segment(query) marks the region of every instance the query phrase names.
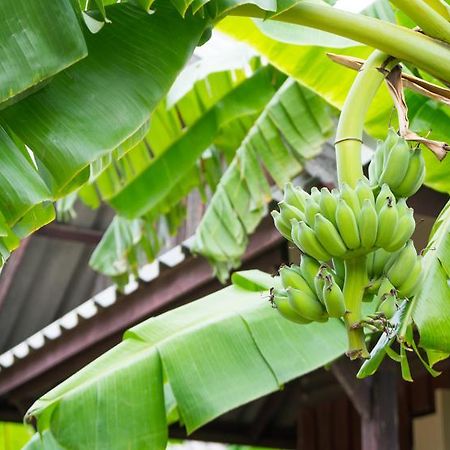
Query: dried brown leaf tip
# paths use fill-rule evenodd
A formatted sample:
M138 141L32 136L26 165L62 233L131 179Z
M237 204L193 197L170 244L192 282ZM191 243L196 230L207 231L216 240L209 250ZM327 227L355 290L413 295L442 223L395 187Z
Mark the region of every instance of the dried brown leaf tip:
M431 150L440 161L444 159L450 149L450 147L446 142L433 140L426 137L422 137L413 131L409 129L408 109L404 94L402 71L401 67L397 65L386 75L386 82L390 93L397 111L399 123L399 133L405 140L421 143Z

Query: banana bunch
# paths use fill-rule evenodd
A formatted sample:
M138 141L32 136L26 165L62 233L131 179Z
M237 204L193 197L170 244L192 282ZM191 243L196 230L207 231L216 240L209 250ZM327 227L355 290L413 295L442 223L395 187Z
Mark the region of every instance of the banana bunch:
M369 166L369 177L371 186L381 186L386 183L397 198L406 198L415 194L423 183L425 175L425 165L423 156L419 147L413 150L410 147L407 141L398 135L394 130L390 129L387 137L385 141L379 143L373 158Z
M321 264L316 260L303 254L300 265L283 266L279 271L283 289L272 289L270 299L273 305L283 317L296 323L305 324L313 322L325 322L330 317L338 318L343 316L346 310L343 293L341 289L343 281L336 268Z
M391 252L399 250L411 236L415 228L415 223L412 209L408 207L404 198L397 202L387 183L382 186L376 198L367 181L361 179L356 188L352 189L345 184L340 191L334 189L330 192L326 187L319 190L313 186L310 195L301 189L293 187L291 183L286 184L284 199L279 204L279 211L272 212L276 227L285 238L293 242L302 252L321 262L326 262L333 258L345 259L369 253L378 248Z

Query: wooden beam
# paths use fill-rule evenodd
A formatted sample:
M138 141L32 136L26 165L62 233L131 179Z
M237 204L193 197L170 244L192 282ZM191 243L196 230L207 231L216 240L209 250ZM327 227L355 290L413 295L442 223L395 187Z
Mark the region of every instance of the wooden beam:
M123 298L119 298L113 305L103 310L99 310L95 316L88 320L83 320L74 328L65 332L59 338L49 342L40 349L33 352L25 358L16 362L9 368L0 371L0 395L16 390L47 372L46 383L48 388L52 387L52 380L47 377L58 365L87 351L98 343L110 339L114 339L126 329L150 317L215 291L221 287L220 283L216 280L208 263L202 257L187 257L184 261L174 267L163 270L157 278L149 283L141 283L137 290ZM243 261L249 263L254 267L261 267L261 258L268 255L264 262L266 270L270 270L269 265L281 263L279 254L286 242L274 227L270 218L263 222L252 237ZM112 346L117 342L113 340Z
M21 241L20 246L11 254L9 258L6 262L2 270L0 277L0 310L1 310L10 288L14 278L24 257L25 253L30 241L30 237L28 237Z
M77 242L94 246L99 243L103 235L103 231L63 224L53 222L37 230L36 234L39 236L43 236L54 239Z

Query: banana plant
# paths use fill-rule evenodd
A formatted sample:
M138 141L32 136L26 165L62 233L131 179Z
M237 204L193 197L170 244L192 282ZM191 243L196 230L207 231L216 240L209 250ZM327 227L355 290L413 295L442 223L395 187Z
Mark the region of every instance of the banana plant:
M420 28L420 32L392 21L341 11L321 1L267 0L174 0L170 2L139 0L118 3L107 1L84 2L66 1L57 7L49 4L27 8L24 1L19 2L30 29L40 30L39 14L49 23L56 17L64 19L62 48L49 46L50 39L25 47L15 29L5 27L6 40L5 61L21 60L6 77L0 114L2 155L0 209L1 252L3 261L25 235L53 219L50 202L75 191L104 171L110 160L129 151L145 133L149 117L191 55L195 46L207 40L214 25L253 44L279 70L321 95L342 110L336 136L338 191L306 191L288 186L275 221L281 233L305 254L301 264L282 271L281 282L271 279L263 284L280 316L260 302L261 285L257 283L257 314L245 322L246 310L255 304L232 289L227 291L236 302L236 311L229 310L229 302L220 302L226 330L212 322L217 301L205 319L202 302L193 305L193 317L181 310L172 313L195 323L193 330L188 323L183 335L171 334L167 315L156 319L157 331L148 323L129 331L124 342L40 400L28 413L36 419L40 433L33 443L49 448L121 448L132 440L137 448L152 439L152 448L164 448L166 442L168 401L175 397L179 416L191 431L226 410L276 388L284 382L329 361L346 351L349 357L367 359L366 367L385 354L400 360L406 378L405 349L416 345L411 332L414 320L425 339L421 342L431 364L449 353L447 319L438 308L448 296L448 213L444 211L425 257L419 256L409 240L413 221L404 196L413 194L423 181L424 151L408 144L415 141L443 158L448 148L444 137L425 135L435 122L445 124L449 113L435 102L448 104L450 76L450 30L448 1L391 0L399 16ZM193 155L181 154L176 141L168 152L126 186L135 198L128 205L124 188L109 199L119 211L129 207L129 219L137 219L164 198L203 152L195 145ZM198 364L204 372L195 395L186 386L186 367L178 350L210 342L213 350L231 341L229 331L249 341L245 351L253 347L256 360L227 360L226 355L243 356L233 348L217 360L212 356ZM331 61L324 65L324 49L299 45L291 36L305 26L367 46L340 57L343 87L329 91L327 77L338 71ZM361 148L364 126L383 139L388 134L386 101L382 101L382 110L370 106L385 80L399 114L393 125L398 130L379 143L368 180L362 175ZM271 96L244 103L253 81L264 88L266 67L238 86L238 103L226 96L218 103L231 105L237 117L245 113L259 115ZM201 148L209 145L218 127L228 122L219 109L211 114L211 108L180 137L195 136L196 126L205 126ZM215 385L220 367L236 367L234 384L246 389L235 396L223 396L223 385ZM297 368L291 361L301 361L296 352L323 356L309 347L316 340L331 353ZM448 164L432 162L428 153L429 183L448 192L448 182L435 175ZM278 342L293 342L283 334L292 332L303 345L292 347L278 367ZM432 299L420 287L420 280L428 274L440 282ZM366 339L381 331L382 339L369 356ZM2 12L15 23L15 2L6 0ZM261 21L292 26L282 37L276 27L269 30ZM270 329L279 330L280 340L266 339ZM178 175L175 170L178 156L187 165ZM396 337L400 344L400 356L389 347ZM415 277L405 280L405 266ZM359 72L347 93L355 68ZM404 95L403 84L415 92ZM417 95L432 99L416 103ZM217 192L226 190L226 177ZM249 130L249 141L259 134ZM171 388L163 389L165 379L169 380ZM251 387L236 381L251 380ZM158 330L159 342L151 339ZM147 173L158 176L158 184ZM425 300L439 306L424 305Z

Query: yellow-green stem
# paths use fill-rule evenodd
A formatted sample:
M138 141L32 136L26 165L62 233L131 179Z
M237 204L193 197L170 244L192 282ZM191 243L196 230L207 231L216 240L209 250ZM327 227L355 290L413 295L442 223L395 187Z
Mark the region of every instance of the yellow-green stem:
M347 310L344 317L347 330L349 344L347 354L351 359L364 358L368 358L369 354L365 342L364 332L361 326L361 308L364 291L368 283L368 279L366 265L366 255L345 261L345 280L343 293Z
M441 80L450 82L450 47L434 39L404 27L393 24L388 22L358 14L348 12L314 2L302 1L285 11L271 18L273 20L301 25L322 30L354 40L380 50L400 60L409 62L426 71ZM266 18L267 13L251 4L235 8L228 14L233 15L260 18Z
M354 188L363 175L361 163L361 151L364 123L366 115L371 103L384 79L384 75L377 69L383 66L389 56L379 51L374 51L358 74L347 96L340 117L336 137L336 150L337 168L339 184L345 183Z
M450 44L450 23L435 10L424 1L422 0L390 0L395 5L413 20L423 31L427 35L441 40Z

